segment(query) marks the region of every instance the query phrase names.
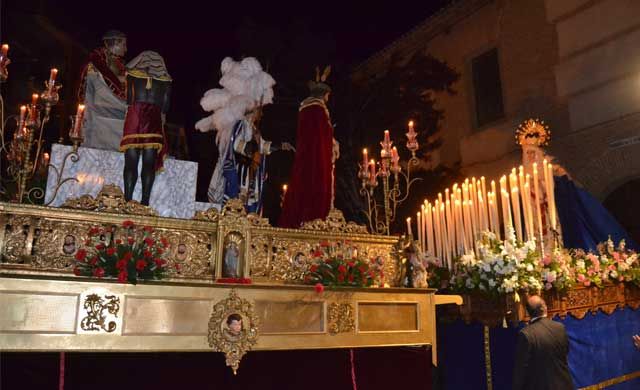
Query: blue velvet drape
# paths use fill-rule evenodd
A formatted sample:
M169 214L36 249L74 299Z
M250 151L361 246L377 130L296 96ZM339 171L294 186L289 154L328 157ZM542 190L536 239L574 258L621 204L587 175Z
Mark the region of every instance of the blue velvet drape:
M554 177L556 206L562 230L563 243L566 248L581 248L587 250L595 250L598 243L606 241L610 235L616 246L621 239L625 239L628 248L639 250L637 245L615 219L600 202L583 189L579 188L566 176Z
M589 314L581 321L570 316L563 320L556 319L565 325L570 341L569 366L575 385L579 388L585 387L640 370L640 352L633 346L631 335L640 333L640 311L626 308L609 315L600 312L595 315ZM485 363L483 341L483 326L477 323L466 325L460 321L448 324L438 323L438 351L440 376L443 390L486 390ZM511 390L512 373L515 354L516 335L520 328L506 327L491 328L490 334L493 386L494 390ZM609 388L619 390L640 389L640 377Z

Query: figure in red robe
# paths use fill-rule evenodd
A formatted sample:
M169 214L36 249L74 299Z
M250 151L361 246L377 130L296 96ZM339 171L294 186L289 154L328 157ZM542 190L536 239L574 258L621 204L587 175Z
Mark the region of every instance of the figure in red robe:
M310 96L302 102L299 109L295 157L279 223L279 227L292 228L299 228L303 223L316 219L325 219L333 206L334 192L334 185L333 168L335 160L339 157L339 146L333 137L334 131L326 104L332 89L325 82L331 67L326 67L321 78L317 69L316 80L309 83Z

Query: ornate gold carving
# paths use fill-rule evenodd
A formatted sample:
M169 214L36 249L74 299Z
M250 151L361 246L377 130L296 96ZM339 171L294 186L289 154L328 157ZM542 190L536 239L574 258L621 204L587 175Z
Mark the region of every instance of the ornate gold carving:
M115 321L107 321L107 316L104 314L105 310L110 314L117 317L120 307L120 298L114 295L105 295L104 299L97 294L91 294L86 296L83 307L87 315L81 320L80 325L81 329L85 331L96 331L100 332L100 330L110 333L115 332L117 325Z
M257 341L259 331L258 326L257 316L255 315L253 303L245 299L240 298L234 288L230 292L229 297L216 303L213 307L213 311L210 318L208 328L208 340L209 344L214 350L225 354L226 362L227 366L231 367L235 375L236 374L242 357L249 351ZM238 321L240 321L240 328L234 328Z
M271 226L268 219L267 218L263 218L259 215L255 213L249 213L247 216L248 221L251 226L262 227L269 227Z
M27 244L27 239L32 219L27 216L19 216L11 215L8 219L5 229L5 241L3 253L3 260L9 263L19 263L24 262L25 257L24 257Z
M338 303L334 302L329 305L328 312L328 327L329 333L333 334L351 332L355 330L354 310L352 305L349 303Z
M268 278L270 274L271 260L272 237L264 234L260 234L256 235L253 235L251 239L249 256L251 264L250 273L251 278Z
M345 233L368 234L366 226L357 224L353 222L349 222L347 223L341 211L337 209L332 209L325 220L317 219L303 224L302 229L328 232Z
M74 261L74 256L78 249L83 248L84 244L88 237L87 232L93 224L87 223L74 223L42 219L38 221L37 226L34 243L32 263L37 267L48 269L72 269Z
M218 222L220 214L218 210L215 208L210 208L205 211L198 211L196 212L194 217L192 218L195 220L200 220L212 222Z
M157 230L153 233L158 237L165 237L169 242L170 257L167 269L168 273L171 277L210 279L213 277L213 269L211 261L213 250L209 233L197 231L171 230Z
M68 198L61 207L85 210L100 211L136 215L157 216L157 214L152 208L143 205L136 201L125 201L123 192L116 184L105 184L101 190L95 198L88 194L83 195L78 198Z

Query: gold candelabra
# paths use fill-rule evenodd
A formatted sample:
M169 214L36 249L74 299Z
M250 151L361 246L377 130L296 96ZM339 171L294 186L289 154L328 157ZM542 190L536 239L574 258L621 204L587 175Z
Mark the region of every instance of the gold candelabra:
M390 234L390 225L395 219L397 211L397 206L407 199L411 185L420 178L411 178L411 168L417 166L419 162L415 154L419 147L413 121L409 121L406 147L411 153L411 157L407 163L406 173L402 171L400 164L400 158L397 150L390 138L389 130L385 130L380 153L381 160L378 164L374 159L368 160L368 150L364 148L362 162L358 164L359 168L358 175L362 185L359 193L366 199L367 207L365 213L368 219L370 232L377 234ZM379 179L382 183L382 199L380 202L380 192L376 193Z

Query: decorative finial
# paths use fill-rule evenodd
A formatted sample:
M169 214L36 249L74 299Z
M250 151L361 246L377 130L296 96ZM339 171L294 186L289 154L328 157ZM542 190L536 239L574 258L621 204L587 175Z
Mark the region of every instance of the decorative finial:
M551 137L551 133L548 126L544 124L544 121L537 119L529 119L520 124L515 135L516 143L520 145L527 145L544 146L548 145Z

